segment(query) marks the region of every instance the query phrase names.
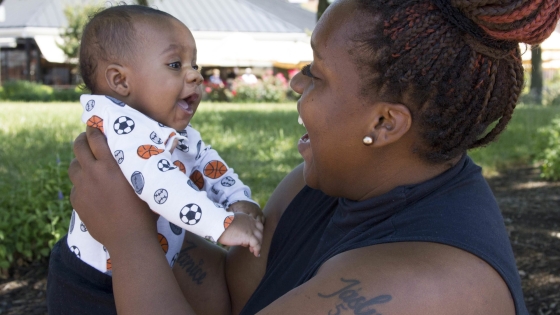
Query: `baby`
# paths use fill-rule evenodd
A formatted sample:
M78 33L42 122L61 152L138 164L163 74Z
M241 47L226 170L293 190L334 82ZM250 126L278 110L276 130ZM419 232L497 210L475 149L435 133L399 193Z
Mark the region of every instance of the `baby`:
M170 266L177 260L184 236L183 229L224 245L249 245L251 252L258 257L262 238L262 212L256 203L250 199L251 192L211 147L206 146L190 122L200 102L202 78L196 64L196 46L193 36L186 26L169 14L147 7L131 5L120 5L100 11L85 25L80 50L80 68L85 85L91 90L92 95L82 95L81 102L84 109L82 119L89 126L100 129L105 135L109 146L123 173L139 196L160 216L157 223L159 240ZM110 279L111 271L110 257L104 246L93 239L74 210L65 244L55 246L51 258L48 289L49 313L66 312L56 303L70 298L83 286L99 287L99 283L84 285L82 278L99 280L90 267ZM64 264L77 268L70 274Z

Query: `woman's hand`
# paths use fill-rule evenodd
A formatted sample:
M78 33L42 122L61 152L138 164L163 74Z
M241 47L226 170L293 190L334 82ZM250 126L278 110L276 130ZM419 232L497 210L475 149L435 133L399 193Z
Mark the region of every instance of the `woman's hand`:
M71 163L68 171L70 179L74 185L70 197L72 205L86 225L92 236L110 250L113 246L124 244L135 239L138 233L151 233L151 235L157 235L155 222L157 215L150 211L147 205L136 194L122 173L107 144L106 139L102 132L92 127L87 127L86 132L79 135L74 142L74 151L76 158Z

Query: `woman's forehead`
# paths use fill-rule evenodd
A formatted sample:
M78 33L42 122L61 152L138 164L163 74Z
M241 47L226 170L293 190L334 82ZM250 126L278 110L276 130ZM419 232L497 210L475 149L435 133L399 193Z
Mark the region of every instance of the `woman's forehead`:
M357 30L356 28L357 24L356 23L352 23L357 7L354 0L341 0L333 2L321 17L313 32L311 39L311 44L316 56L320 59L331 50L343 47L348 47L347 45Z

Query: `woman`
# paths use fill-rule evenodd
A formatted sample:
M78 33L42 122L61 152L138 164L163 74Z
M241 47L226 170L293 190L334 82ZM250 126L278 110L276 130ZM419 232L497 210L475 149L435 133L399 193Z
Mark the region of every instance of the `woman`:
M235 248L227 252L189 234L172 273L167 267L155 234L154 218L121 176L100 132L90 129L75 141L75 159L69 171L74 187L71 200L93 236L106 246L112 256L114 293L119 314L509 314L527 314L513 256L499 209L478 167L465 155L467 149L488 144L502 131L511 117L524 80L518 42L537 44L553 31L560 13L557 0L450 0L418 0L392 1L341 0L332 4L322 17L313 34L314 62L293 78L290 86L302 95L297 107L307 131L297 146L305 161L281 182L265 207L265 233L260 259Z

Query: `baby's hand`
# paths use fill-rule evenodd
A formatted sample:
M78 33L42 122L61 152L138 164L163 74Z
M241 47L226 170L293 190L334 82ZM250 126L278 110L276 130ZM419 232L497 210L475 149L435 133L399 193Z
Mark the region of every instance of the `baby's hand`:
M227 210L228 211L236 213L243 213L247 214L252 217L264 224L264 216L262 211L259 206L251 202L245 201L238 201L229 206Z
M258 257L260 256L260 252L263 235L263 223L244 213L235 213L233 220L223 233L218 240L219 243L230 246L239 245L246 247L248 246L251 253Z

